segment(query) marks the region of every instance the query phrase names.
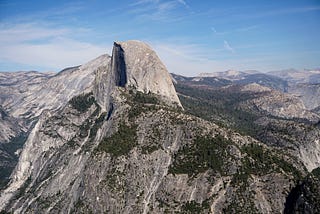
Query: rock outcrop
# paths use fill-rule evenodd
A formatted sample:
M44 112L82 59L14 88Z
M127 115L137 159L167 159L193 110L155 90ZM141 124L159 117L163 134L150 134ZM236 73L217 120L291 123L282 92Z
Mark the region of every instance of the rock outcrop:
M93 72L101 66L105 66L108 62L108 55L103 55L94 60L91 61L84 65L63 70L59 73L35 85L33 85L24 89L25 92L15 99L9 99L4 102L3 107L7 109L10 114L15 117L22 117L28 119L32 119L41 115L44 110L57 110L67 103L71 98L87 90L91 90L95 76Z
M296 84L290 85L289 90L288 92L297 96L302 100L305 106L308 110L312 110L317 108L320 107L320 83L316 84L310 84L304 83L302 84Z
M123 78L121 78L120 84L125 85L136 88L139 91L146 93L150 92L159 95L164 98L168 102L177 105L181 107L181 104L175 91L170 75L167 70L165 66L161 61L154 51L147 44L137 41L130 41L126 42L121 42L115 43L114 50L119 61L116 68L119 69L119 74ZM126 71L126 76L122 74ZM123 64L122 60L126 61Z
M279 92L280 91L271 90L265 87L260 86L260 87L256 84L251 84L243 87L243 90L251 91L255 93L259 92L268 92L263 95L251 100L257 108L258 108L262 111L265 111L274 116L289 119L298 119L305 120L309 121L313 123L318 123L320 120L320 116L317 114L310 111L305 107L303 102L297 97L293 95Z

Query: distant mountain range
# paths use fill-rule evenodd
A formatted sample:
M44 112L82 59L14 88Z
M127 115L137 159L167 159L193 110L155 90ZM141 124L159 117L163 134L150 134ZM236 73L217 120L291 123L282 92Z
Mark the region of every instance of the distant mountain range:
M264 73L257 71L238 71L230 70L222 72L210 73L202 73L197 76L193 77L184 77L177 75L173 74L173 78L177 80L182 81L189 82L189 84L200 85L221 86L225 86L234 84L243 85L254 83L271 88L278 91L283 92L297 96L301 99L303 103L308 110L312 110L317 108L320 104L320 70L304 70L300 71L292 69L287 70L275 71Z
M241 71L229 70L221 72L207 73L202 73L197 76L202 77L218 77L230 80L237 81L250 78L250 76L259 74L260 75L265 75L270 77L271 76L280 78L285 81L287 81L291 83L308 83L315 84L320 83L320 69L316 69L308 70L309 69L302 70L288 69L286 70L272 71L265 73L260 72L256 70Z

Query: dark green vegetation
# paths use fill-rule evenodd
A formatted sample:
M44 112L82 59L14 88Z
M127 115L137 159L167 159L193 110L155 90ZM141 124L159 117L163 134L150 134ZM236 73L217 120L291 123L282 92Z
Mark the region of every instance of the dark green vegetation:
M174 160L173 164L169 167L169 173L176 174L189 174L190 176L194 176L200 173L202 173L210 169L221 174L226 174L223 168L225 160L230 156L226 148L231 142L219 135L213 138L208 136L206 137L199 136L190 144L186 145L181 149L174 156Z
M137 139L136 132L136 126L127 126L127 125L123 123L119 125L118 130L118 131L111 136L109 137L104 138L97 148L97 151L101 152L105 152L110 154L114 157L118 157L119 156L128 154L137 144L136 139Z
M288 175L294 176L297 180L302 178L300 171L295 168L292 164L284 160L282 156L274 151L272 153L269 149L265 148L261 145L251 144L241 147L241 152L244 156L241 161L242 161L241 167L238 171L238 173L234 175L232 182L233 184L238 185L244 182L247 182L248 178L252 175L256 175L261 176L272 173L276 172L280 173L284 172Z
M280 147L291 147L295 144L300 143L304 141L308 142L307 138L304 139L300 136L307 136L314 128L318 129L316 124L311 124L307 121L301 121L301 119L286 119L272 116L260 110L249 102L256 97L264 96L263 95L268 92L244 92L240 90L240 86L234 85L227 88L214 88L207 86L197 87L184 84L176 84L176 90L180 93L179 98L187 113L191 114L209 121L213 121L220 126L230 128L244 135L249 135L265 144ZM265 123L261 123L261 118L262 118Z
M145 94L141 92L137 91L130 90L129 92L129 96L127 96L127 101L128 103L131 107L128 114L128 118L131 120L137 117L143 112L150 111L154 110L158 108L157 105L161 103L160 102L156 95L155 95L151 93Z
M79 135L81 138L85 138L89 133L89 138L92 142L93 141L99 128L102 126L103 122L106 118L107 113L105 112L104 112L100 114L101 110L101 108L97 103L94 97L92 91L91 93L83 94L73 98L68 102L72 105L72 107L81 113L84 113L89 110L92 105L95 105L95 109L88 119L86 119L82 125L80 127L80 131Z
M320 213L320 168L316 168L304 179L300 182L293 188L288 196L286 201L284 213Z
M247 169L245 170L251 174L259 173L266 174L270 173L271 171L275 171L279 172L283 171L289 174L292 174L298 178L301 178L301 173L291 164L285 161L280 155L281 154L276 155L275 152L272 153L261 145L254 144L250 144L250 145L242 147L242 152L248 156L243 160L247 163L245 165ZM253 164L251 160L254 160L254 164Z
M239 103L255 98L259 94L254 94L246 92L237 91L237 88L231 88L227 90L218 89L202 88L196 88L185 85L177 84L176 87L177 92L181 94L179 98L186 111L191 114L196 116L207 120L212 121L220 125L231 128L243 134L256 135L262 128L255 124L253 124L253 121L257 120L260 116L250 112L246 111L239 107Z
M75 109L82 113L86 112L94 103L96 103L95 99L92 92L90 93L79 95L77 96L72 98L69 102L72 106Z
M96 119L95 120L92 127L90 129L90 133L89 137L92 141L96 135L96 134L98 130L102 125L104 120L105 120L106 116L107 113L105 112L103 113Z
M212 121L221 126L231 128L237 132L251 136L269 146L281 147L291 149L303 142L308 142L308 138L317 129L316 124L311 124L307 121L292 119L277 118L259 110L254 106L250 106L251 100L257 97L264 96L264 92L242 92L240 86L235 85L225 88L207 85L196 86L181 82L176 85L176 89L179 94L179 98L187 113L197 116L209 121ZM240 163L238 164L236 173L232 175L232 179L230 185L237 189L229 204L224 209L224 213L258 213L253 203L255 193L251 192L249 183L253 176L264 176L273 173L283 174L287 179L292 180L296 183L302 182L305 169L297 169L293 163L288 161L292 157L286 157L287 149L276 150L256 144L249 144L239 148L242 155ZM320 198L315 187L320 185L315 185L315 176L310 176L294 189L288 198L286 209L290 208L288 213L299 210L300 213L305 213L307 204L313 204L313 208L308 210L317 210L316 204L320 204L315 198ZM206 155L199 156L193 149L199 151L203 154L209 146L204 150L200 148L187 146L178 152L179 156L177 159L180 164L178 165L175 160L173 167L170 172L191 174L201 172L212 168L208 167ZM220 155L225 153L220 152L213 168L216 172L223 168L219 161L224 160L227 156ZM307 202L299 205L293 205L298 202L301 195L305 197ZM263 123L257 121L264 117ZM203 145L207 145L206 141L202 141ZM249 203L238 203L241 201L246 201ZM317 174L318 170L313 173Z
M312 175L317 178L320 179L320 167L317 168L312 171Z
M154 111L159 109L163 109L167 110L171 112L180 112L183 110L179 107L175 106L170 106L163 102L159 96L155 94L148 92L150 93L142 93L142 92L131 89L128 94L123 94L126 98L128 103L131 107L128 113L128 116L129 120L132 120L140 115L141 113L146 112Z
M194 214L192 213L202 214L209 213L209 205L208 201L205 201L201 203L197 203L196 201L189 201L191 202L187 202L184 204L182 206L181 212L178 213L189 214Z
M0 172L0 189L2 189L9 181L9 177L15 166L18 161L18 157L15 153L18 149L22 148L27 138L27 133L21 133L20 135L11 139L10 142L6 143L0 143L0 151L4 151L7 155L0 157L1 159Z
M148 94L143 93L139 91L138 91L134 93L132 91L130 92L129 93L134 96L132 96L132 101L136 103L145 104L160 104L160 102L158 98L153 94L149 92Z

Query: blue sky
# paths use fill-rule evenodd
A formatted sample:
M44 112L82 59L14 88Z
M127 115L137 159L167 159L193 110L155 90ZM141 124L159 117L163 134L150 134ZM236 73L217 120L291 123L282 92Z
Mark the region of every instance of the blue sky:
M136 40L142 40L151 45L166 65L170 72L190 76L205 72L223 71L228 69L269 71L289 68L304 69L320 68L320 0L314 0L203 0L121 0L53 1L44 0L38 1L30 0L26 1L0 0L0 71L34 70L43 71L58 71L66 67L82 64L104 53L111 53L113 41Z

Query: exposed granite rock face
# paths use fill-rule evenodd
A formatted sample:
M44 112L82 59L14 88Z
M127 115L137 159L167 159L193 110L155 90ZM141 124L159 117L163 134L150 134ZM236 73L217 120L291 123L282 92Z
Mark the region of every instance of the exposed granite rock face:
M256 83L250 83L252 84L244 85L241 89L241 91L248 92L258 93L267 92L271 92L272 90L272 89L258 84Z
M261 145L251 137L245 137L198 118L179 113L169 107L155 104L145 101L138 102L137 99L147 95L130 94L121 88L115 88L113 95L114 110L110 118L96 103L92 94L85 94L74 98L60 111L53 114L48 113L42 116L28 139L10 185L1 195L0 201L7 211L13 210L17 213L53 213L57 212L66 213L72 212L81 213L91 212L134 213L163 213L167 211L191 212L196 210L201 213L242 212L246 210L258 210L263 213L280 212L284 209L284 202L297 173L294 166L299 164L285 155ZM266 161L274 158L278 159L271 165ZM80 108L74 103L82 103L86 108ZM259 159L261 154L267 160ZM294 167L289 171L286 165ZM290 159L289 163L284 159Z
M5 186L9 179L9 177L16 164L18 160L19 154L25 140L25 135L27 131L26 125L23 120L15 118L11 116L0 106L0 190Z
M115 43L112 57L104 55L85 65L66 70L48 79L49 89L34 90L39 97L44 99L42 93L55 94L55 99L44 105L35 100L35 104L28 116L37 121L29 135L9 184L0 194L0 209L17 213L104 213L163 213L167 212L228 213L243 213L247 212L278 213L283 212L286 198L295 182L306 174L304 166L299 159L292 157L290 153L267 146L248 136L244 136L210 122L184 113L167 70L153 51L145 44L135 41ZM22 109L8 108L12 114L19 115L31 109L21 101ZM54 92L55 86L63 87ZM36 96L31 94L25 98Z
M109 106L111 102L110 97L110 95L112 91L115 86L115 82L113 81L114 77L113 72L109 72L107 71L111 71L111 58L109 55L106 59L105 65L101 66L95 70L95 77L94 81L93 92L97 102L104 111L108 110Z
M307 120L313 123L317 123L320 121L320 117L319 115L308 110L300 99L294 95L282 93L278 91L268 89L268 88L261 86L257 84L252 84L244 86L242 90L246 91L250 91L255 93L260 92L267 92L262 96L260 96L252 100L255 106L263 111L265 111L274 116L289 119L294 119L294 118L303 120Z
M140 90L158 95L168 104L173 105L180 105L172 83L169 77L169 82L153 79L157 77L167 79L168 73L153 51L145 44L138 42L133 42L134 48L131 41L123 44L128 52L132 53L136 47L137 51L133 58L126 54L120 45L115 43L113 51L113 56L104 55L84 65L66 69L56 75L45 78L31 86L27 85L24 92L19 95L18 99L14 100L8 95L3 101L11 115L28 119L38 120L31 132L27 140L18 164L8 187L1 195L1 204L5 205L16 192L20 188L33 177L37 177L43 166L43 154L55 148L59 148L67 142L73 141L73 135L80 125L80 132L77 133L81 138L84 127L87 128L89 122L93 123L93 130L89 133L95 137L99 128L93 119L102 113L103 117L99 120L109 119L113 113L118 108L114 106L118 98L113 94L117 92L116 86L125 87L131 89ZM50 126L53 130L44 131L44 127L53 122L52 119L58 120L60 114L64 114L61 109L69 109L64 105L71 106L74 99L85 99L81 96L84 96L88 99L94 99L95 109L89 118L84 119L74 117L68 127L68 122L61 121L60 127ZM130 68L125 59L126 57L129 63L132 59L138 61L145 61L142 55L144 53L151 56L152 60L149 65L145 62L143 68L146 75L150 71L156 74L142 78L138 77L140 72ZM150 83L151 87L143 87L147 84L140 81L156 81L156 85ZM63 119L69 121L67 117L72 116L72 112L67 111L67 115ZM133 82L134 79L135 84L127 84L127 77L130 73L129 81ZM75 105L82 105L87 101L83 100ZM88 97L80 94L87 94L92 94ZM84 109L78 109L82 114ZM156 63L160 63L160 67L157 67ZM169 87L167 89L160 87Z
M37 88L44 82L48 80L51 77L56 73L43 73L32 71L28 72L0 72L0 104L7 113L12 117L16 117L18 116L11 113L12 108L20 109L24 108L23 99L33 92Z
M304 70L286 69L288 70L283 70L270 72L268 73L277 76L288 81L289 82L298 84L301 83L308 83L315 84L320 83L320 71L319 69L309 70Z
M225 86L221 86L214 84L214 80L203 81L199 84L194 84L193 77L183 77L175 75L176 83L176 87L182 102L186 110L190 113L218 123L254 137L267 145L275 147L279 147L289 152L295 157L299 158L310 172L315 168L320 166L320 149L319 145L320 133L317 111L312 112L305 108L298 97L282 93L256 83L245 85L235 85L230 83Z
M103 67L107 66L110 61L110 56L104 55L84 65L65 69L57 74L51 73L28 72L6 73L0 73L0 105L2 104L7 116L1 117L0 122L0 126L4 125L0 130L0 143L7 143L0 145L0 160L4 165L1 164L1 179L0 188L4 185L12 170L16 164L22 147L26 140L26 136L34 127L44 111L47 111L51 113L60 109L73 97L88 90L92 90L95 75L95 71ZM9 160L10 164L6 164Z
M320 83L316 84L309 84L305 83L303 84L296 84L290 85L289 90L288 92L297 96L302 100L307 109L311 110L316 108L319 107L320 107Z
M169 102L181 106L180 102L176 94L170 75L167 70L165 66L161 61L154 51L147 44L137 41L129 41L125 42L116 42L114 49L121 52L119 55L119 60L125 60L126 69L127 75L127 85L135 88L139 91L146 93L150 92L161 96Z
M0 144L10 142L10 139L15 137L19 135L23 130L24 132L24 125L22 121L15 118L11 116L0 106L0 131L1 129L0 136Z
M57 110L63 106L73 97L86 90L90 90L93 85L93 81L95 77L94 72L97 69L102 66L106 66L108 63L109 55L103 55L81 66L66 69L53 76L51 75L34 84L26 84L21 90L24 91L17 96L15 95L4 100L3 106L13 117L20 117L31 120L41 115L43 110Z

